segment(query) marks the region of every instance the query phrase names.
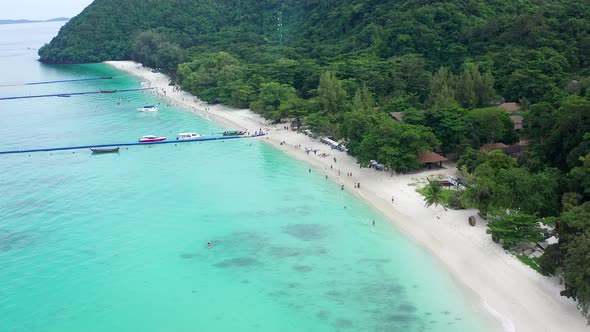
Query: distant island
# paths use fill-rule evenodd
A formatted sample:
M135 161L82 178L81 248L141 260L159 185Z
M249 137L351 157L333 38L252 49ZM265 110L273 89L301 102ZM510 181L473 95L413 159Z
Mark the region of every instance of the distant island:
M47 20L28 20L24 19L14 20L0 20L0 25L7 24L16 24L29 23L50 22L56 22L69 21L70 19L71 18L62 17L58 17L60 18L55 18Z

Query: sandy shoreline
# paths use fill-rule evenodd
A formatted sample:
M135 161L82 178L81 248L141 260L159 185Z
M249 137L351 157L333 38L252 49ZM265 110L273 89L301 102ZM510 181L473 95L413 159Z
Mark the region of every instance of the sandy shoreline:
M426 208L422 198L412 185L427 176L453 174L456 170L447 164L448 169L401 175L393 175L358 166L354 158L308 137L283 128L280 124L275 126L267 124L264 119L248 110L238 110L219 105L210 105L185 92L174 92L166 75L151 72L148 68L139 67L130 61L108 61L107 64L150 82L152 87L156 87L160 96L175 106L195 112L230 129L246 129L252 132L261 129L269 133L265 141L288 154L311 164L314 168L340 184L347 190L363 200L390 220L408 236L439 260L452 277L462 287L481 316L490 321L491 331L586 331L590 329L572 301L559 295L560 287L556 278L543 277L507 253L485 233L485 225L479 218L476 227L470 227L467 223L468 216L477 215L474 210L446 211L441 207ZM306 153L305 148L319 149L318 154ZM356 182L360 183L361 189L353 188ZM324 158L320 157L321 152L331 155ZM345 175L352 171L352 177ZM392 195L396 200L391 202Z

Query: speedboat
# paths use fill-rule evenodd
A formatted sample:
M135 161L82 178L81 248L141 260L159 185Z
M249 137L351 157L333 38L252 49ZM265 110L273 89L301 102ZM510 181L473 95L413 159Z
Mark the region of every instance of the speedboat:
M153 135L146 135L139 139L139 142L154 142L163 141L167 139L166 137L161 137Z
M203 137L203 135L196 133L179 133L177 137L177 140L189 140L198 138Z
M158 108L154 105L146 105L141 108L138 108L139 111L148 112L153 112L158 111Z

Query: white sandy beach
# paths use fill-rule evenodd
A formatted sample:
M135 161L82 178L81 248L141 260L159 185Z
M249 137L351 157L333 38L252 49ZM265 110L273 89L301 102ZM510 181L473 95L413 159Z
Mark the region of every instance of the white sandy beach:
M485 223L479 217L476 227L470 227L467 222L469 216L477 214L475 210L444 210L441 206L425 208L422 196L415 191L416 187L410 185L428 176L454 174L455 170L452 164L446 164L446 169L402 175L393 175L358 166L354 158L297 132L282 129L284 125L269 125L264 119L250 111L233 109L220 105L210 105L185 92L174 92L166 75L151 72L148 68L139 67L131 61L108 61L109 65L142 78L158 90L158 94L177 107L192 111L232 129L246 129L253 132L260 128L269 134L265 137L259 138L292 156L312 164L314 170L322 173L365 201L385 216L409 237L437 258L458 284L464 287L467 295L483 317L493 316L493 330L506 331L590 331L574 302L559 295L561 288L557 279L542 276L507 253L485 233ZM306 153L305 147L319 150L317 155ZM320 157L321 152L331 155L324 158ZM356 182L360 183L360 189L354 188ZM352 177L345 176L352 171ZM396 200L391 202L392 195Z

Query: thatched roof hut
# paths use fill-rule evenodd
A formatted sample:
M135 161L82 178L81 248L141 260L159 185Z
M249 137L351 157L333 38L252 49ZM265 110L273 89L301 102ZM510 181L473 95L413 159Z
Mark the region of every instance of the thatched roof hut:
M513 113L519 110L520 108L517 103L513 102L506 102L508 103L503 103L498 106L499 107L503 109L507 112L509 113Z
M444 161L448 161L448 159L447 158L436 153L431 151L424 151L418 155L417 160L420 164L426 165L430 165L438 163L441 168L442 166L442 162Z

